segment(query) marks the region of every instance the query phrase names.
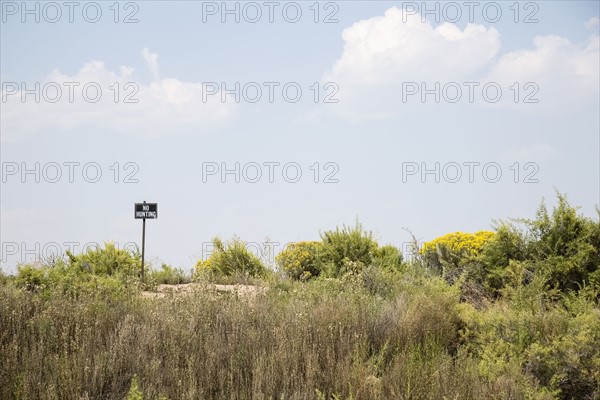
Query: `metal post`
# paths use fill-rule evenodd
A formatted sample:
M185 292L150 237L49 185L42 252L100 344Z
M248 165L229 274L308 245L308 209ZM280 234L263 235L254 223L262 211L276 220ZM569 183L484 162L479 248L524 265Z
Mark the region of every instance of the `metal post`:
M142 244L141 263L141 276L143 282L144 280L144 266L145 246L145 234L146 218L143 218L143 222L142 239ZM144 201L145 205L146 201Z

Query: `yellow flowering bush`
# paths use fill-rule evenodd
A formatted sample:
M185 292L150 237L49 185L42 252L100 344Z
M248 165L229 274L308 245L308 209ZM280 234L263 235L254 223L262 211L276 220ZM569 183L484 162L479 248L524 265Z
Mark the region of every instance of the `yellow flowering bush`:
M475 256L479 254L486 243L494 237L495 233L491 231L480 231L473 233L455 232L444 235L424 244L421 253L424 254L428 252L437 251L438 246L443 246L453 253L470 256Z
M490 231L479 231L474 233L456 232L450 233L425 243L420 251L421 255L428 266L440 270L444 268L460 266L463 262L472 260L480 254L486 244L494 238L495 233Z
M199 260L196 265L195 268L197 272L210 271L211 271L211 267L212 263L211 258L208 258L204 260Z
M306 280L319 275L322 271L320 257L322 250L322 243L317 241L304 241L290 244L276 256L276 261L280 268L290 277L297 280Z

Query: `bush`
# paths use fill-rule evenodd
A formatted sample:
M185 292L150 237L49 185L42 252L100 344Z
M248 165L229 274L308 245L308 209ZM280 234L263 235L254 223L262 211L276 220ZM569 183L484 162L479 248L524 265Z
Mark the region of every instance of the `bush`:
M28 264L18 265L17 271L17 275L15 279L15 282L17 286L33 292L43 290L49 286L51 281L49 277L49 268L40 265Z
M535 220L523 220L529 229L530 237L528 244L528 258L534 262L536 270L540 270L547 274L550 284L563 289L577 289L585 282L600 282L600 228L600 220L594 221L584 216L578 214L576 208L570 206L565 196L558 193L558 203L550 216L543 203L539 208Z
M467 349L480 359L479 372L489 380L495 380L513 370L522 375L519 379L526 385L540 385L551 398L568 399L596 399L600 394L600 322L600 312L594 301L598 294L591 287L576 293L558 294L558 301L550 301L555 297L539 277L534 277L530 284L506 289L504 298L478 312L470 304L463 304L461 315L464 323L463 340Z
M247 248L246 243L235 237L230 241L225 243L218 237L213 239L214 250L208 259L199 261L196 265L196 271L201 274L206 272L220 276L233 276L240 275L248 277L265 277L267 271L265 267L257 257Z
M395 289L393 272L380 268L372 266L364 268L359 277L362 282L364 288L368 290L370 294L386 298L392 297Z
M19 266L15 280L17 286L32 292L39 292L47 296L53 293L60 293L75 297L90 292L103 292L115 295L126 294L128 290L137 287L140 264L139 256L124 250L117 249L113 243L106 243L104 248L97 248L78 255L74 255L67 251L67 260L58 259L53 261L51 265L39 264L25 264Z
M494 233L489 231L479 231L475 233L454 232L444 235L424 244L420 252L425 265L432 270L441 273L448 273L460 269L470 262L474 261L481 252L485 244L494 237Z
M321 255L323 246L321 242L315 241L304 241L290 244L276 256L276 261L279 267L292 279L304 281L320 275L322 271L322 266Z
M66 252L71 266L81 271L86 271L96 275L137 275L141 270L141 260L138 254L124 249L119 249L112 243L105 243L104 250L100 247L93 249L88 249L87 251L76 256L68 251Z
M593 301L599 295L593 290L583 290L577 294L571 293L563 297L553 312L557 314L554 318L547 318L554 324L558 324L554 328L556 334L531 344L525 354L524 369L535 376L541 384L560 394L560 397L570 399L595 399L600 398L600 314Z
M558 194L558 204L550 215L543 203L539 206L535 220L521 219L500 222L496 228L496 232L483 231L472 234L458 232L445 235L425 244L421 250L422 260L429 269L442 274L451 282L459 278L472 290L479 291L497 296L507 284L515 284L515 277L519 276L524 280L518 284L529 282L534 275L545 278L547 284L562 291L577 290L584 284L594 285L600 283L600 219L596 221L578 214L576 208L570 206L565 196Z
M340 230L339 226L334 230L324 232L321 236L323 245L322 258L324 266L329 277L338 277L349 272L358 272L372 263L378 247L377 243L372 237L372 232L363 231L362 225L357 222L354 227L343 226Z
M521 226L505 222L501 223L495 236L485 245L479 260L484 271L487 285L495 289L502 288L505 284L507 269L511 261L520 261L531 274L541 275L545 276L548 284L563 291L578 290L583 284L600 284L600 218L595 221L577 213L577 209L569 205L565 195L558 194L558 203L550 215L543 202L539 207L535 219L531 220L527 219L513 220Z
M486 243L481 252L480 258L480 278L484 281L487 288L493 291L496 291L504 287L507 276L507 269L512 261L523 261L526 256L526 244L522 233L514 225L507 223L502 223L497 227L495 235Z
M386 245L376 249L374 253L372 262L374 266L382 268L387 270L398 271L403 270L403 256L400 250L396 247L392 245Z
M147 276L148 281L153 285L164 284L176 285L177 284L189 283L190 279L181 268L175 268L163 263L160 270L150 269Z

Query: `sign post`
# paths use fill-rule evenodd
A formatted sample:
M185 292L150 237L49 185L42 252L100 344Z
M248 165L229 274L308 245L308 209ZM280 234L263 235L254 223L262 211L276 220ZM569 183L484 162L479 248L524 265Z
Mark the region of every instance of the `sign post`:
M146 218L143 218L142 238L142 243L141 262L141 275L142 283L144 280L144 270L145 250L145 234L146 222Z
M144 279L144 270L145 248L145 239L146 219L157 219L158 215L157 207L157 203L148 203L147 204L145 200L143 203L135 203L134 208L134 219L143 219L142 238L141 268L141 274L142 282Z

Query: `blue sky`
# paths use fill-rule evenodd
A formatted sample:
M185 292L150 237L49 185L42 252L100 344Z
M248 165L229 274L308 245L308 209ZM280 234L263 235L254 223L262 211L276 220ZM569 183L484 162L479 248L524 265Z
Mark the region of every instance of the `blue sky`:
M271 24L266 2L227 2L227 7L240 9L239 24L231 14L222 22L222 2L121 2L116 24L113 2L80 2L69 23L67 6L57 1L62 17L54 24L56 6L43 2L28 2L39 10L39 23L33 14L22 15L21 2L1 1L2 17L0 28L2 97L0 122L2 171L1 210L2 269L12 271L18 262L34 259L36 252L111 240L121 244L141 241L141 222L133 218L133 203L145 200L159 203L159 219L147 222L147 256L156 263L163 261L188 269L202 256L203 245L216 235L261 243L268 237L279 249L287 242L316 239L320 231L353 222L358 218L382 242L401 246L411 238L402 228L410 228L420 240L429 240L446 232L490 229L493 219L532 216L542 197L553 205L555 189L565 193L586 214L592 217L600 196L598 2L479 2L470 23L465 2L428 2L430 8L439 7L439 22L432 13L422 19L422 2L277 2ZM88 84L103 89L98 102L86 101L81 88ZM97 23L87 22L81 12L85 6L92 20L97 7L103 12ZM233 173L221 177L222 167L234 169L239 162L239 183ZM22 97L21 86L34 90L39 82L39 103L33 93ZM237 90L240 102L214 89ZM246 22L256 9L263 13L258 23ZM303 12L297 23L287 22L298 8ZM23 167L35 170L37 162L40 172L22 175ZM454 23L451 11L460 10L463 17ZM303 91L296 102L291 101L298 86ZM54 103L56 86L62 90L62 97ZM137 23L122 23L129 12ZM58 164L62 177L52 183ZM74 168L73 183L68 179L69 165ZM439 174L421 174L423 169L436 170ZM263 96L253 103L258 86ZM338 22L323 23L328 14ZM68 100L68 88L73 87L73 101ZM494 22L497 6L503 14ZM273 102L268 100L269 88L273 88ZM255 180L257 164L262 175ZM432 92L421 98L423 88ZM458 89L463 96L454 103Z

